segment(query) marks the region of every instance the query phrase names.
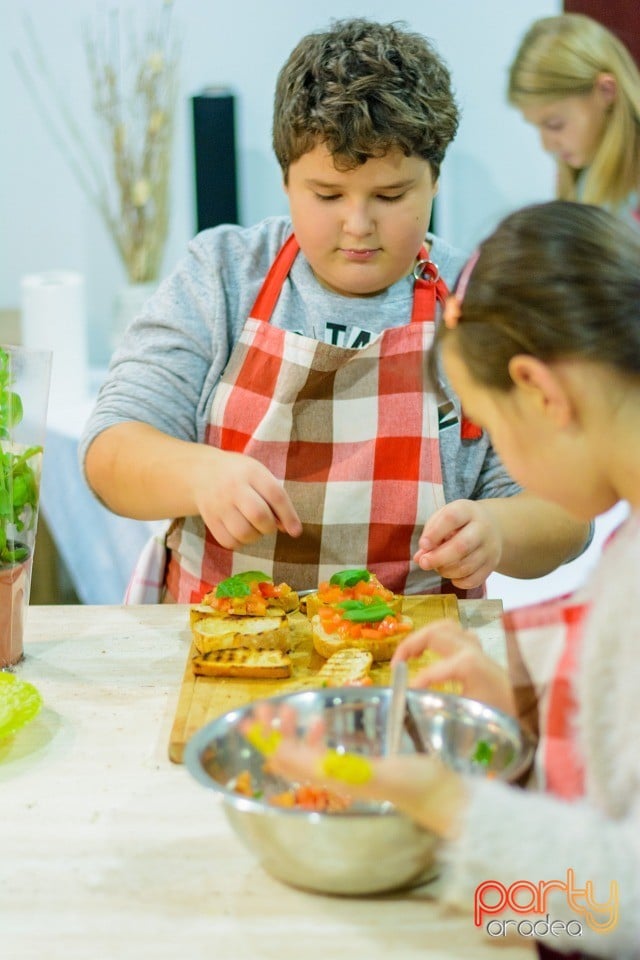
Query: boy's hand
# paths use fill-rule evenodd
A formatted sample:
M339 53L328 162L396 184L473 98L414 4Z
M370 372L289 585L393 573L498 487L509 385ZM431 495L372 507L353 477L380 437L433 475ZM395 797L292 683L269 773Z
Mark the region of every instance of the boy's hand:
M272 534L279 530L295 537L302 533L302 525L288 494L268 469L256 460L245 455L202 446L204 454L193 474L193 493L197 509L207 527L221 546L231 550L256 541L262 536Z
M512 715L516 714L515 700L508 674L498 663L484 653L476 634L463 628L449 619L444 619L435 622L409 635L400 643L393 656L391 665L398 661L417 658L427 649L439 654L441 658L418 673L411 682L412 687L423 688L449 681L461 682L463 695L490 705Z
M425 525L419 543L419 548L413 559L424 570L433 570L462 589L469 589L481 586L489 575L495 571L500 561L502 550L502 539L500 529L492 516L491 511L486 509L480 501L458 500L448 504L432 515Z

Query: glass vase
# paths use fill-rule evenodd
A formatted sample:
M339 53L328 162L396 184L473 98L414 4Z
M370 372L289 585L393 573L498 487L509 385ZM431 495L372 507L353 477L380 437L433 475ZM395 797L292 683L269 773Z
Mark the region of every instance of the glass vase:
M157 288L157 284L153 282L145 282L143 283L127 283L119 291L115 299L113 319L111 328L110 345L112 350L116 348L129 325L142 311L145 304Z
M0 345L0 669L15 664L22 658L24 650L24 631L30 593L32 564L36 538L42 464L45 439L52 352Z

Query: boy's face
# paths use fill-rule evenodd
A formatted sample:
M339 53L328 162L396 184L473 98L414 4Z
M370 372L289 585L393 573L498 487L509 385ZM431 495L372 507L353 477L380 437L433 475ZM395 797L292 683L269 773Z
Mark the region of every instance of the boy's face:
M372 158L356 168L345 171L336 170L332 156L324 144L320 144L291 164L285 189L288 195L291 217L296 237L319 282L327 288L344 296L359 297L380 293L411 271L426 232L437 187L433 182L429 162L415 156L407 157L397 148L380 158Z

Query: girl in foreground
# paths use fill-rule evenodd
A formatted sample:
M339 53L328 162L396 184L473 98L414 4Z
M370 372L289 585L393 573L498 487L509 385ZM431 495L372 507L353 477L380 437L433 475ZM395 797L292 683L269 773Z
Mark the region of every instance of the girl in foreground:
M558 167L558 198L575 199L605 207L623 216L640 230L640 73L629 51L617 37L596 21L578 13L538 19L527 31L510 67L508 93L509 102L521 111L525 119L539 129L544 149L555 155Z
M556 926L554 934L541 937L545 947L622 960L640 956L640 606L638 599L640 560L640 239L621 220L596 207L558 201L518 211L504 220L463 270L455 295L449 299L436 342L448 375L470 417L487 429L509 472L532 492L559 504L583 520L594 518L621 500L629 501L631 514L607 546L585 594L524 611L519 624L546 630L536 649L549 642L554 629L558 641L552 677L539 691L542 708L539 750L545 791L521 790L493 780L465 778L424 756L401 756L373 761L367 781L355 787L326 776L324 751L317 739L303 744L293 736L295 717L279 718L285 735L271 760L276 771L293 780L315 780L354 797L385 799L445 839L446 901L473 907L479 884L493 879L508 889L513 883L552 881L542 917L533 911L515 916L533 922L547 915L575 933L577 920L583 925L580 939ZM419 686L451 678L462 682L464 694L517 714L531 691L485 656L473 636L454 624L441 622L407 637L394 658L407 659L430 647L443 658L418 677ZM507 911L483 916L482 925L514 916ZM601 907L592 911L585 902L585 887ZM572 900L566 889L572 876L576 894ZM544 730L544 719L553 715L553 729ZM531 894L521 891L520 904L530 902Z

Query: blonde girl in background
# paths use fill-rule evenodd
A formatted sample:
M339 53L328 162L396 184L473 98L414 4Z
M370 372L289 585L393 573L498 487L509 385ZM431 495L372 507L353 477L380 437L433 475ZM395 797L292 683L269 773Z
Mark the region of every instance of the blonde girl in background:
M616 216L592 205L556 201L518 211L504 220L464 268L454 296L449 298L436 341L446 372L470 417L487 430L508 471L529 490L588 520L623 500L630 504L629 516L607 544L589 583L576 595L506 613L505 623L511 638L508 674L483 652L475 636L451 621L439 621L405 638L393 660L415 658L428 648L441 656L414 679L414 686L456 680L465 694L516 715L538 714L537 786L522 790L491 779L463 776L428 755L400 755L372 760L366 780L355 787L330 776L320 728L305 743L295 739L295 716L280 713L280 728L284 736L270 760L273 770L296 782L316 781L352 797L387 800L444 839L444 900L472 909L482 885L491 880L505 885L549 883L546 913L559 924L537 944L543 956L580 951L591 957L631 960L640 956L640 607L638 600L640 566L640 237ZM256 707L255 717L264 724L274 722L268 701ZM585 884L595 913L583 915ZM575 878L576 897L567 896L568 877ZM536 639L538 655L542 633L546 655L532 658ZM583 929L579 939L570 932L579 918ZM540 920L532 902L527 921Z
M557 195L560 199L575 200L604 207L623 216L640 230L640 72L629 51L617 37L595 20L579 13L539 19L533 23L522 40L509 71L508 99L540 132L543 148L556 157L558 171Z

